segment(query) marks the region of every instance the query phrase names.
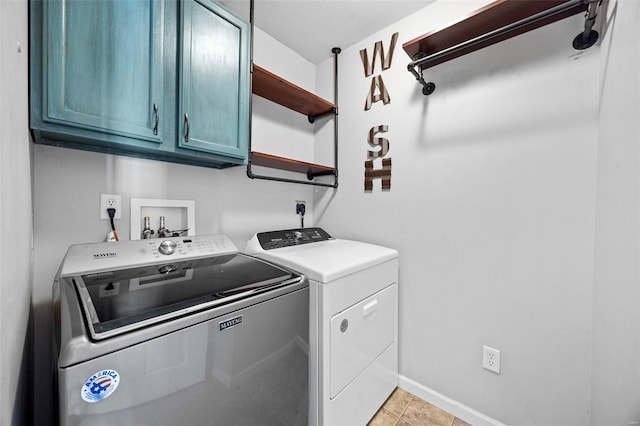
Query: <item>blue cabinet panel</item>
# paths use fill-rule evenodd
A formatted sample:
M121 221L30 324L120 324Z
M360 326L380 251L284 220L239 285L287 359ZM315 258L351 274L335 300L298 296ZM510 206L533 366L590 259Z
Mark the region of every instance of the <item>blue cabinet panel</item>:
M156 120L163 109L163 41L164 3L149 1L67 1L46 2L47 25L49 45L46 59L49 65L46 77L45 104L45 121L60 123L158 142L162 139L162 126L156 126Z
M247 163L248 154L249 118L249 25L214 1L203 0L31 0L30 36L30 124L35 142L88 150L218 168Z
M180 63L180 105L178 117L181 131L178 138L180 147L202 151L223 153L245 159L247 154L248 130L249 71L248 58L248 28L247 24L225 10L214 2L196 0L182 3L182 33Z

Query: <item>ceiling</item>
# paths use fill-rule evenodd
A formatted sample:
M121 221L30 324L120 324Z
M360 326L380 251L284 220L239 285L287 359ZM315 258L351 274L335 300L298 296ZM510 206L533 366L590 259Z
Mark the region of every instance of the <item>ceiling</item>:
M332 56L331 48L336 46L346 48L424 7L436 0L255 0L254 11L254 22L256 26L311 62L316 64ZM248 21L249 17L249 0L220 0L226 6Z

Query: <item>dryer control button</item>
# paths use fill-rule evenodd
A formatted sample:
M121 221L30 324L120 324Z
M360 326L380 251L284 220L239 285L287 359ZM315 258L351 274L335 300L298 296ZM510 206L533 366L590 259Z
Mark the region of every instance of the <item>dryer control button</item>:
M170 240L166 240L162 242L161 242L158 248L159 252L162 254L166 255L170 255L174 253L176 249L177 245L174 241Z

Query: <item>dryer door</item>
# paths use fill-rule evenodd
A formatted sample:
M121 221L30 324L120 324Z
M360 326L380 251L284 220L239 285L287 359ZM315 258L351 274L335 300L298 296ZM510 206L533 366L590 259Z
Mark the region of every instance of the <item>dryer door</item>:
M397 285L393 284L369 297L348 308L331 318L330 357L330 399L334 398L363 371L375 361L381 353L395 341L397 332Z

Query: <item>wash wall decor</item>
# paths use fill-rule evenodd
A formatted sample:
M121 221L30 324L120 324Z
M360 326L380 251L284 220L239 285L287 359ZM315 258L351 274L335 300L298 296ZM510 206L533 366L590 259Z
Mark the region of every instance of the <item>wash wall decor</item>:
M391 170L392 164L391 157L386 157L390 148L389 139L375 135L388 132L389 128L386 124L371 127L368 133L368 142L367 159L364 165L364 192L373 192L373 179L381 179L381 191L391 191ZM398 36L397 32L392 35L388 52L386 56L382 41L377 41L374 46L371 62L366 49L359 50L366 78L372 76L375 70L376 58L380 58L381 68L381 73L390 68L392 63L393 54ZM372 77L370 88L365 101L364 111L369 111L374 103L382 101L383 106L389 104L391 100L389 93L380 74ZM378 169L373 168L375 159L381 159L382 167Z

